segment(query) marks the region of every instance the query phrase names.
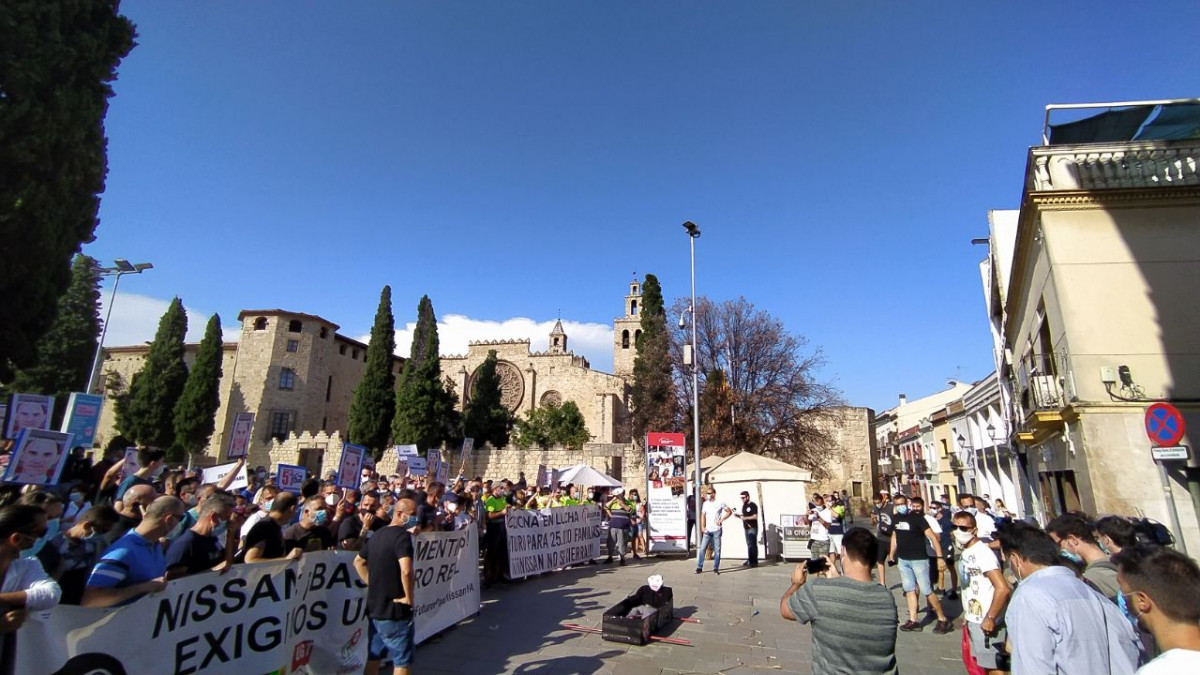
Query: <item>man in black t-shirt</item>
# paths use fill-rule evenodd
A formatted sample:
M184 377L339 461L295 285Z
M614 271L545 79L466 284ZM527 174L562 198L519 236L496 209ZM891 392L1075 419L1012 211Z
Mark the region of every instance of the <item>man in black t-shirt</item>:
M897 493L893 502L892 535L888 558L898 563L909 612L909 621L899 627L903 631L918 631L924 628L917 620L918 598L917 594L918 588L937 615L937 622L934 633L944 634L953 630L930 583L930 569L926 549L926 542L930 543L937 558L939 569L945 566L939 539L930 526L924 515L910 510L907 498Z
M735 513L735 516L742 520L748 554L747 561L742 565L753 568L758 566L758 551L757 542L759 518L757 505L750 500L750 494L744 490L741 494L741 506L740 513Z
M424 501L418 503L416 514L418 519L419 532L435 531L441 528L437 526L442 497L445 491L445 486L439 482L434 482L429 485Z
M876 567L880 583L887 587L886 574L886 564L891 544L893 510L886 491L881 491L874 499L874 504L872 512L872 520L876 527L876 534L878 541Z
M363 544L372 533L387 526L386 513L381 518L379 497L377 492L364 493L358 505L358 513L351 517L343 519L339 526L337 536L338 548L344 550L360 550Z
M289 554L284 546L283 527L291 522L297 508L298 497L293 493L280 491L272 501L268 517L262 519L250 529L245 539L243 550L237 555L237 561L250 563L277 559L286 557L290 559L298 558L303 551L294 548Z
M228 550L230 562L236 539L220 542L217 533L222 523L229 523L234 516L235 499L230 495L223 493L214 493L201 505L195 524L172 542L166 552L166 570L168 580L224 567ZM241 522L226 525L225 536L236 538Z
M370 622L367 672L378 672L379 662L386 656L391 658L396 675L408 675L414 652L413 596L415 587L413 545L412 538L408 530L416 524L416 504L411 498L401 498L397 503L391 523L374 534L362 547L354 560L355 569L362 581L367 584L367 612Z
M318 495L305 500L299 521L285 529L283 533L285 547L289 552L294 549L299 549L305 552L311 552L325 550L333 548L334 538L327 525L328 517L328 510L324 499Z

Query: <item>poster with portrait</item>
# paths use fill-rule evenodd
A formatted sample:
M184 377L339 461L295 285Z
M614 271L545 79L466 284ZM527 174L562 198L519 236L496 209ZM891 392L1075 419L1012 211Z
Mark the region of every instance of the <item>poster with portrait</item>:
M88 448L92 445L99 420L103 398L99 395L92 395L77 392L71 393L67 405L67 411L62 423L60 431L73 434L73 441L74 445Z
M539 464L535 486L542 487L550 487L549 482L550 478L546 464Z
M367 453L364 447L346 443L343 447L342 455L339 462L339 469L334 483L339 487L350 489L358 489L361 483L361 472L363 464L363 459Z
M652 432L647 435L646 449L647 487L647 516L649 551L654 552L686 552L688 547L686 520L686 447L684 434Z
M13 395L11 399L5 437L9 439L16 439L21 430L27 428L48 430L54 408L54 396L18 393Z
M307 469L301 466L278 463L276 471L276 480L280 489L296 494L300 494L301 486L307 478Z
M247 456L255 415L254 413L244 412L236 415L231 432L227 453L227 459L237 459Z
M460 462L463 466L468 462L473 451L474 439L467 437L469 438L464 438L461 450Z
M122 480L135 473L138 469L138 453L139 451L137 447L127 447L124 454L123 465L120 474Z
M4 475L4 481L29 485L40 485L49 486L57 484L71 448L72 435L68 433L58 432L30 427L26 427L18 434L10 460Z

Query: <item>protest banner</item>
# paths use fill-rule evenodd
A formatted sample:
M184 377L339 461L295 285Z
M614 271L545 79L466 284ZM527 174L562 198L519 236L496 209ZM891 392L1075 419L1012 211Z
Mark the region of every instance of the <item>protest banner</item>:
M454 532L433 532L423 533L414 538L415 561L414 565L415 587L414 595L415 639L418 643L480 611L480 581L478 561L479 538L478 527L468 527Z
M203 573L170 582L165 591L146 596L126 606L106 610L63 605L26 621L18 634L15 672L26 673L303 673L319 675L361 672L366 663L368 640L365 589L352 566L354 553L326 551L306 554L297 561L238 565L223 574Z
M21 429L28 428L48 430L53 412L54 406L54 397L42 395L17 393L12 396L5 436L9 439L16 439Z
M647 434L646 448L647 486L647 539L650 552L686 552L688 548L686 518L686 448L684 434L652 432Z
M202 484L217 484L223 479L232 471L238 468L238 462L234 462L202 469L200 480ZM239 473L228 486L227 490L242 490L247 488L249 484L246 470L239 471Z
M435 476L435 480L442 483L444 485L449 485L449 477L450 467L449 463L443 460L439 465Z
M426 454L427 468L428 475L434 480L439 480L442 462L441 452L437 449L429 449Z
M461 451L460 460L461 465L468 462L473 451L474 438L464 438Z
M122 468L120 472L121 479L123 480L137 471L138 467L138 448L134 447L127 447L125 450Z
M58 432L32 427L24 427L17 435L10 459L3 476L3 481L21 483L29 485L57 485L61 474L69 455L73 436L69 433Z
M361 471L364 457L367 453L365 447L345 443L339 463L339 469L335 481L335 486L351 489L358 489L361 482Z
M589 505L545 509L541 511L509 509L505 517L507 532L510 579L543 573L596 558L600 555L600 546L603 534L600 506Z
M427 463L425 458L417 457L408 457L408 475L415 477L425 476L427 473Z
M393 446L396 451L398 456L403 457L419 456L419 451L416 445L413 445L397 445Z
M535 486L542 487L549 487L549 476L546 464L539 464Z
M307 469L301 466L278 463L276 471L276 481L279 488L285 491L299 494L301 487L307 476Z
M73 446L82 446L89 449L93 442L101 411L103 397L98 395L91 395L77 392L71 393L67 405L67 411L60 428L62 432L74 435L72 442Z
M255 413L243 412L237 414L231 431L230 441L227 450L227 458L235 459L247 456L255 415Z

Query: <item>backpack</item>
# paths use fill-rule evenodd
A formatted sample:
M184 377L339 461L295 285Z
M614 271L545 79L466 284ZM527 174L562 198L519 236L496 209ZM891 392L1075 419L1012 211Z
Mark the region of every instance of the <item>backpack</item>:
M1174 539L1168 528L1161 523L1148 518L1130 518L1139 544L1146 544L1162 546L1173 546Z

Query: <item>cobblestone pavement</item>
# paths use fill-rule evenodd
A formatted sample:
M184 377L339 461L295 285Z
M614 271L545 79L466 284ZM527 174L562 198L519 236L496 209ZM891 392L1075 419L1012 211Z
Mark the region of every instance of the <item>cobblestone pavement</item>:
M587 673L638 675L812 673L810 628L780 618L777 606L795 563L764 563L755 569L736 567L741 561L730 561L720 576L712 574L709 562L703 575L694 575L694 561L677 557L631 560L627 566L607 565L585 566L484 591L482 612L417 648L414 671L424 675L442 673L552 675ZM693 646L656 643L638 647L602 640L599 634L585 634L562 628L564 622L600 627L603 611L625 597L657 572L674 591L676 615L698 618L701 624L680 623L660 634L690 640ZM897 656L901 672L928 675L963 673L960 656L961 621L955 621L956 632L946 635L933 635L931 622L919 633L898 633ZM888 576L901 613L905 612L898 574L893 568ZM957 601L947 601L946 611L953 618L961 613Z

